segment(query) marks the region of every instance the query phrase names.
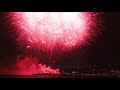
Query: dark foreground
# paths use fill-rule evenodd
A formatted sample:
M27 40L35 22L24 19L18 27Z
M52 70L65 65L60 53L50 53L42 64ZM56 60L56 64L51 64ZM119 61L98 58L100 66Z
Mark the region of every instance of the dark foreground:
M47 75L42 74L44 75L0 75L0 78L120 78L120 74L112 73L103 73L105 74L101 73L97 73L99 74L68 74L54 75L51 74Z

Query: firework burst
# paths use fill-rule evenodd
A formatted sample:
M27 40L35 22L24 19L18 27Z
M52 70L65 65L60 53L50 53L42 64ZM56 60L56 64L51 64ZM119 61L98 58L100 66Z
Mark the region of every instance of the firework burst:
M15 33L17 36L16 40L18 45L18 48L19 50L24 52L25 53L30 54L41 57L47 57L47 59L53 59L63 53L70 52L76 48L81 48L84 46L88 46L90 41L94 40L95 37L99 31L100 19L97 18L98 13L88 12L10 12L9 15L11 26L15 29L11 29L12 33L13 31L13 37Z

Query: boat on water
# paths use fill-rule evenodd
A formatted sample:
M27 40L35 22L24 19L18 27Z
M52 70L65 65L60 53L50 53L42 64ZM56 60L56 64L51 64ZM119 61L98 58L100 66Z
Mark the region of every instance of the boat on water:
M63 73L37 73L35 74L31 74L34 75L61 75Z

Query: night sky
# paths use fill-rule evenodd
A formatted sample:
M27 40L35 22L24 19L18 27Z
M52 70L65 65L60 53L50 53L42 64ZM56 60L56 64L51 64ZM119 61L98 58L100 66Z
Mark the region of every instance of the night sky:
M79 49L71 53L67 54L61 56L60 61L56 62L56 66L66 66L71 67L71 65L74 65L81 64L79 65L86 64L120 64L120 13L118 12L106 12L102 15L104 15L104 22L105 22L103 26L104 26L100 33L101 33L98 39L97 38L94 43L93 41L88 47L85 47L81 50L79 50ZM5 67L9 66L15 62L15 57L20 53L17 51L16 42L15 40L11 38L11 33L9 31L9 26L7 26L5 17L7 16L3 13L0 13L0 66L4 66Z

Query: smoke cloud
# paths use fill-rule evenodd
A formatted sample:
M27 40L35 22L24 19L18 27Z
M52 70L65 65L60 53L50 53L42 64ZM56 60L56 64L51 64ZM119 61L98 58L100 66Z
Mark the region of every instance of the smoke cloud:
M6 67L0 68L0 74L9 75L25 75L40 74L60 74L60 70L58 68L56 69L52 69L52 67L48 66L47 66L44 64L39 63L39 59L38 61L35 57L34 59L32 56L21 57L23 56L17 56L16 58L16 62L10 67Z

